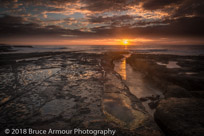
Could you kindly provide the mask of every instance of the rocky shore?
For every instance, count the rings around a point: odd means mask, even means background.
[[[102,61],[102,65],[104,69],[105,73],[104,76],[105,80],[104,85],[104,91],[102,107],[103,107],[103,111],[106,117],[107,122],[111,123],[114,126],[122,130],[124,136],[125,135],[134,135],[139,136],[137,135],[146,136],[159,136],[163,135],[163,134],[160,129],[154,121],[154,120],[148,113],[145,109],[140,100],[132,94],[131,94],[129,89],[128,87],[122,79],[120,75],[114,71],[114,68],[113,61],[116,60],[123,58],[123,54],[128,53],[126,52],[112,52],[104,55],[104,57]]]
[[[145,75],[146,81],[155,84],[164,94],[165,98],[159,101],[156,106],[157,107],[154,116],[157,123],[166,135],[170,136],[174,135],[175,136],[200,136],[204,135],[204,99],[203,101],[204,95],[204,56],[186,56],[166,55],[144,54],[133,54],[127,59],[127,63],[131,65],[136,71],[139,71]]]
[[[28,46],[14,45],[16,46],[5,44],[1,44],[0,42],[0,53],[3,52],[14,52],[21,48],[34,48],[32,46]],[[14,48],[15,48],[15,49],[14,50]]]
[[[121,57],[121,53],[94,54],[75,52],[48,52],[46,53],[12,54],[8,54],[0,55],[1,66],[0,73],[1,86],[0,91],[0,134],[5,135],[5,129],[19,128],[20,129],[46,130],[50,129],[65,130],[76,129],[76,128],[93,130],[105,130],[107,129],[116,130],[115,136],[127,135],[157,136],[162,134],[159,128],[153,120],[144,109],[139,100],[129,92],[128,88],[123,82],[119,74],[116,73],[113,69],[113,60],[117,59]]]
[[[0,96],[0,125],[1,135],[4,135],[4,129],[19,128],[30,128],[38,130],[44,129],[46,130],[51,128],[64,130],[77,128],[86,129],[84,128],[95,129],[105,129],[107,125],[101,107],[103,91],[103,73],[99,65],[101,58],[101,56],[94,54],[88,54],[69,52],[64,53],[60,52],[54,53],[42,53],[18,54],[0,55],[1,64],[0,75],[1,81]]]
[[[133,54],[127,59],[127,63],[135,70],[143,74],[145,81],[153,84],[163,92],[164,98],[157,97],[139,98],[132,94],[129,88],[122,78],[114,69],[114,61],[122,59],[127,52],[109,52],[104,54],[100,54],[77,52],[43,52],[45,53],[13,54],[6,54],[0,55],[0,127],[0,135],[5,135],[4,129],[19,128],[31,128],[37,130],[43,129],[44,130],[52,129],[65,130],[79,129],[102,130],[110,129],[116,131],[115,135],[119,136],[130,135],[142,136],[181,135],[189,136],[191,135],[200,136],[204,134],[204,105],[203,96],[204,98],[203,88],[204,58],[201,56],[182,56],[162,55],[140,54]],[[142,103],[148,99],[150,99],[156,103],[148,105],[157,110],[153,117],[149,114]]]

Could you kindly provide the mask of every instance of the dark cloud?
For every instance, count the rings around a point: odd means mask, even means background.
[[[80,27],[73,30],[61,27],[53,22],[61,21],[58,19],[60,19],[65,23],[70,24],[75,21],[78,23],[80,21],[69,17],[65,18],[56,18],[57,15],[54,16],[52,20],[38,17],[34,17],[34,13],[27,12],[31,14],[31,16],[29,19],[24,17],[21,13],[17,16],[11,15],[0,15],[0,37],[11,36],[31,36],[35,35],[56,36],[60,37],[62,35],[74,35],[79,38],[84,37],[89,38],[98,37],[133,36],[139,37],[146,36],[157,36],[163,37],[167,36],[172,37],[180,36],[203,37],[204,35],[204,26],[203,28],[204,20],[204,1],[200,0],[17,0],[19,1],[11,0],[0,0],[0,6],[5,8],[14,9],[21,3],[25,6],[31,6],[32,4],[32,9],[39,10],[41,14],[43,11],[60,12],[66,9],[59,7],[64,6],[68,3],[75,3],[80,2],[86,4],[81,8],[82,12],[84,9],[89,10],[90,14],[82,19],[86,19],[91,31],[82,31]],[[115,14],[117,15],[112,14],[104,16],[105,15],[100,13],[107,11],[115,13],[129,9],[133,5],[138,5],[140,2],[144,11],[162,11],[168,13],[167,17],[159,20],[157,19],[148,19],[140,16],[135,13],[131,15],[124,15]],[[92,25],[94,24],[100,24],[101,27]],[[48,26],[41,24],[48,23]],[[82,24],[78,24],[79,26]]]
[[[166,28],[163,28],[165,33],[164,34],[174,35],[181,36],[204,36],[204,28],[203,26],[204,22],[204,18],[202,17],[184,17],[177,19],[174,21],[170,20],[165,22],[169,22],[170,25],[166,26]]]
[[[143,7],[148,10],[151,10],[162,9],[166,6],[173,4],[177,4],[181,2],[182,1],[184,0],[145,0],[141,3],[143,3]]]
[[[15,17],[7,15],[2,14],[1,16],[2,16],[0,19],[0,23],[2,27],[3,24],[3,26],[7,25],[16,24],[20,24],[25,20],[21,17]]]
[[[130,33],[132,33],[136,32],[135,34],[139,36],[139,35],[150,36],[167,37],[202,37],[204,36],[204,32],[201,26],[204,22],[204,19],[202,18],[196,17],[194,18],[181,18],[177,20],[174,21],[170,20],[163,22],[163,23],[167,25],[159,25],[144,27],[138,27],[131,29],[130,28]]]
[[[67,3],[75,3],[79,1],[80,0],[0,0],[0,7],[8,8],[12,7],[12,5],[16,4],[21,3],[25,6],[30,6],[28,5],[37,6],[51,6],[49,5],[58,6],[63,5]]]
[[[204,36],[204,26],[203,28],[204,20],[204,1],[200,0],[145,0],[143,3],[143,8],[146,10],[160,10],[165,11],[169,13],[169,17],[164,20],[163,23],[168,25],[160,26],[155,25],[154,27],[148,28],[149,29],[144,31],[147,33],[153,33],[158,36],[158,32],[164,35],[175,36],[198,36],[200,37]]]
[[[181,17],[193,15],[196,16],[203,16],[204,14],[204,1],[202,0],[145,0],[141,3],[143,3],[143,8],[147,10],[161,10],[169,12],[171,15],[172,13],[172,17]]]
[[[10,36],[34,36],[38,35],[49,36],[56,36],[60,37],[62,35],[74,35],[80,38],[81,37],[86,38],[103,37],[128,36],[145,37],[158,36],[163,37],[167,36],[174,37],[184,36],[199,37],[203,37],[204,35],[204,30],[202,26],[204,23],[204,18],[197,17],[193,18],[188,18],[186,17],[178,19],[172,22],[172,20],[166,20],[162,22],[151,22],[148,23],[144,22],[140,22],[136,24],[123,26],[119,27],[111,26],[98,27],[92,28],[92,32],[83,32],[79,30],[74,30],[64,29],[56,25],[48,26],[43,27],[38,24],[25,22],[23,18],[21,17],[14,17],[6,15],[5,16],[0,18],[0,35],[1,37]],[[131,19],[131,17],[127,17],[122,16],[117,18],[126,18]],[[159,25],[157,24],[159,23],[167,24],[165,25]],[[143,26],[145,25],[149,25],[146,27],[140,27],[141,25]],[[151,25],[152,24],[156,24],[158,25]],[[68,20],[69,22],[69,19],[65,19]]]
[[[175,17],[190,16],[195,16],[202,17],[200,16],[204,17],[204,1],[200,0],[183,0],[181,4],[179,5],[177,11],[176,9],[172,16]]]
[[[21,17],[15,17],[7,15],[2,16],[4,17],[0,17],[0,35],[1,37],[14,36],[41,36],[39,35],[46,36],[56,36],[60,37],[62,35],[75,35],[77,36],[84,35],[87,33],[82,32],[79,30],[72,30],[64,29],[60,27],[55,25],[49,26],[42,26],[36,23],[33,23],[25,22],[23,18]]]
[[[204,27],[201,26],[204,24],[204,18],[197,17],[193,18],[189,18],[185,17],[183,18],[181,18],[174,21],[170,20],[166,20],[162,22],[147,22],[149,23],[144,22],[140,22],[133,25],[128,25],[120,27],[110,27],[112,28],[106,27],[94,28],[91,30],[100,35],[113,36],[124,37],[122,36],[133,37],[179,37],[204,37]],[[143,25],[147,25],[147,27],[142,27],[140,26],[145,26]],[[158,25],[159,23],[163,25]]]
[[[138,4],[140,0],[83,0],[81,1],[87,5],[81,9],[87,9],[91,11],[103,11],[101,12],[108,11],[120,11],[128,9],[128,6],[133,5],[134,5]]]
[[[92,23],[107,23],[120,22],[124,22],[125,20],[125,22],[133,20],[135,18],[139,18],[141,17],[136,17],[128,15],[123,15],[119,16],[115,16],[109,17],[98,16],[100,17],[91,16],[89,17],[89,21]]]

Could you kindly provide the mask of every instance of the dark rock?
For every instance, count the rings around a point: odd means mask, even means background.
[[[185,89],[176,85],[171,85],[167,87],[167,92],[165,94],[166,99],[167,98],[174,97],[181,98],[185,98],[192,97],[191,93]]]
[[[144,97],[139,98],[139,100],[143,102],[144,102],[148,100],[148,98]]]
[[[191,92],[194,97],[199,98],[204,98],[204,91],[195,91]]]
[[[204,101],[203,99],[183,98],[171,98],[163,100],[160,101],[158,106],[154,115],[155,119],[155,120],[160,127],[167,136],[203,136],[204,134]]]
[[[7,52],[12,51],[12,46],[8,45],[1,45],[0,43],[0,52]]]
[[[157,96],[153,95],[149,97],[147,97],[147,98],[152,101],[154,101],[159,100],[160,96],[161,95],[155,95]]]
[[[151,109],[154,109],[158,106],[158,102],[160,101],[153,101],[149,103],[148,104]]]
[[[92,111],[88,108],[82,108],[81,110],[80,108],[80,113],[87,114],[91,112]]]
[[[23,46],[20,45],[16,46],[18,45],[14,46],[14,47],[21,48],[33,48],[33,46],[29,46],[21,45]]]

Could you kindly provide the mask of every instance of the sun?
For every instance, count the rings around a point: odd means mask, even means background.
[[[124,45],[127,45],[128,43],[127,39],[126,41],[125,39],[123,42]]]
[[[129,43],[130,42],[126,39],[122,39],[124,40],[121,40],[121,44],[124,45],[128,45]]]

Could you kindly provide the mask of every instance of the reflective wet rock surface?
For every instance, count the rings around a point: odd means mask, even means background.
[[[1,131],[6,128],[26,127],[30,127],[38,129],[57,128],[63,129],[64,128],[72,128],[76,127],[87,128],[100,127],[105,124],[101,107],[101,99],[103,91],[102,76],[103,73],[99,65],[101,56],[93,54],[69,53],[65,53],[51,54],[48,56],[42,53],[43,54],[34,54],[29,58],[22,58],[14,60],[11,56],[13,63],[2,65],[0,71],[1,86],[0,91],[0,120]],[[39,59],[31,59],[36,57],[37,55]]]
[[[51,128],[56,129],[71,129],[75,128],[88,129],[105,129],[110,128],[117,130],[115,135],[162,135],[160,130],[155,123],[152,118],[145,110],[145,109],[139,100],[129,92],[129,89],[122,80],[120,75],[114,71],[112,61],[114,56],[107,58],[102,54],[94,54],[73,52],[43,53],[21,54],[4,55],[0,56],[1,60],[0,79],[1,79],[0,98],[0,123],[1,135],[4,135],[4,128],[20,128],[47,129]]]
[[[135,71],[127,62],[126,64],[126,59],[132,54],[124,54],[122,59],[114,61],[114,70],[121,75],[122,78],[124,82],[128,87],[131,94],[135,95],[142,103],[145,108],[145,112],[146,110],[152,117],[154,113],[156,106],[154,106],[159,100],[160,99],[164,97],[162,92],[159,89],[152,85],[144,81],[144,74],[138,71]]]
[[[203,93],[203,57],[199,56],[195,57],[186,57],[166,55],[130,54],[127,52],[110,52],[101,54],[78,52],[49,52],[45,53],[15,54],[8,54],[0,55],[0,135],[4,135],[4,128],[20,128],[47,129],[51,128],[56,129],[71,129],[75,128],[86,129],[111,129],[116,130],[116,135],[120,136],[127,135],[146,136],[177,135],[181,134],[194,135],[203,135],[203,129]],[[199,127],[197,129],[190,124],[192,124]],[[179,120],[176,124],[173,120]],[[173,127],[180,124],[180,127]],[[188,131],[182,131],[186,129],[187,127]]]
[[[112,63],[111,59],[106,59],[106,62],[101,62],[104,63],[105,72],[104,93],[102,107],[103,107],[103,111],[107,119],[107,123],[108,122],[114,125],[113,126],[124,129],[124,130],[129,132],[130,135],[143,135],[147,136],[149,135],[154,136],[158,136],[163,135],[163,134],[160,129],[154,121],[153,117],[147,111],[143,104],[133,92],[138,90],[131,90],[130,85],[131,82],[135,82],[139,78],[135,76],[135,80],[130,79],[130,77],[129,72],[130,72],[128,68],[122,53],[120,54],[116,53],[112,53],[108,55],[107,54],[107,58],[112,58],[114,63]],[[114,64],[114,68],[110,71],[111,64]],[[107,67],[107,63],[111,63],[109,67]],[[130,80],[130,82],[126,81]]]

